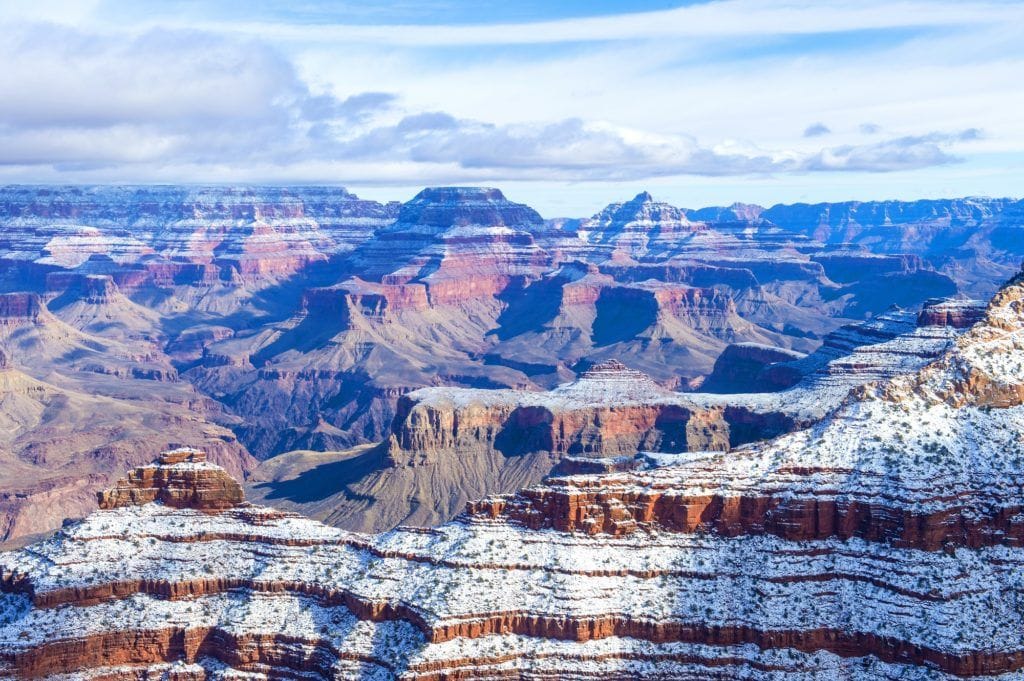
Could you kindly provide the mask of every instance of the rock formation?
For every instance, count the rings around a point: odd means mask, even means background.
[[[678,393],[661,388],[647,376],[612,359],[583,372],[577,380],[547,392],[441,388],[422,389],[401,397],[389,439],[380,447],[319,455],[297,452],[270,460],[255,471],[249,482],[250,493],[268,503],[356,531],[383,531],[400,524],[433,525],[454,517],[469,500],[534,484],[548,474],[629,470],[637,466],[637,451],[672,453],[729,449],[811,425],[837,407],[851,389],[869,382],[915,371],[947,349],[963,330],[954,326],[917,326],[915,312],[894,311],[875,320],[845,328],[829,336],[819,351],[807,357],[768,365],[790,389],[771,393],[736,394]],[[958,301],[950,304],[976,317],[980,304]]]
[[[1020,202],[972,199],[936,202],[685,209],[660,202],[646,192],[581,219],[545,220],[532,209],[487,188],[429,188],[403,205],[364,201],[339,187],[13,187],[0,187],[0,346],[19,381],[3,399],[23,406],[8,413],[12,428],[0,434],[0,456],[12,510],[0,514],[5,538],[52,528],[61,515],[90,511],[96,491],[122,471],[180,443],[202,446],[235,474],[249,467],[249,453],[263,460],[295,449],[347,450],[390,438],[394,417],[408,414],[403,396],[430,387],[545,392],[575,379],[584,368],[617,358],[669,391],[696,389],[727,347],[767,346],[808,357],[772,363],[757,371],[756,386],[773,390],[794,385],[826,365],[838,329],[868,318],[883,321],[892,302],[915,311],[925,300],[960,290],[988,294],[1020,261]],[[549,438],[567,452],[520,459],[515,467],[502,454],[482,469],[474,457],[466,458],[464,474],[435,483],[439,489],[472,478],[465,494],[484,495],[536,481],[563,457],[632,445],[675,448],[682,419],[700,431],[705,425],[680,412],[644,436],[589,426]],[[322,512],[369,515],[373,527],[388,526],[404,517],[374,518],[390,488],[381,467],[407,471],[405,509],[423,522],[442,520],[459,507],[436,509],[423,468],[400,465],[403,453],[336,458],[343,479],[362,486],[368,471],[381,475],[359,506]],[[760,397],[749,403],[698,402],[687,413],[725,413],[730,444],[791,429],[774,402]],[[834,368],[821,382],[839,397],[850,386],[843,372],[862,378],[900,355],[896,347]],[[952,307],[920,322],[941,330],[973,319]],[[722,368],[735,383],[743,372],[724,355]],[[64,398],[81,411],[58,408]],[[545,426],[523,422],[541,436]]]
[[[155,465],[140,466],[132,471],[113,488],[98,493],[99,508],[106,509],[157,502],[170,507],[203,510],[220,510],[236,506],[242,502],[244,497],[241,487],[224,469],[207,462],[205,453],[191,448],[182,448],[164,452]]]
[[[926,365],[911,373],[861,386],[822,422],[808,429],[733,451],[643,455],[635,470],[557,477],[518,493],[479,500],[455,521],[433,529],[402,528],[374,537],[334,529],[307,519],[234,501],[221,510],[181,508],[153,502],[101,510],[27,550],[0,555],[0,665],[8,677],[143,678],[154,675],[414,679],[473,678],[833,678],[892,679],[1016,678],[1024,668],[1021,599],[1024,569],[1024,442],[1024,281],[1024,276],[1000,290],[979,322]],[[179,496],[160,485],[180,486],[169,470],[181,465],[174,454],[149,475],[158,497]],[[623,378],[623,368],[606,365],[587,378],[608,383]],[[629,381],[638,393],[650,390],[638,375]]]

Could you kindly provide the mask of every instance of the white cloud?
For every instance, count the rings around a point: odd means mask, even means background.
[[[834,177],[836,173],[897,173],[954,167],[977,152],[1024,151],[1024,132],[1018,122],[1024,91],[1012,86],[1024,68],[1024,51],[1014,30],[1024,18],[1019,2],[727,0],[660,12],[523,24],[476,26],[325,26],[196,22],[185,14],[172,21],[113,26],[88,13],[66,16],[80,27],[60,26],[61,3],[47,3],[38,17],[21,1],[0,10],[6,40],[0,44],[0,159],[6,179],[146,180],[329,180],[383,184],[456,182],[627,182],[683,176],[703,178]],[[866,30],[865,45],[844,46],[835,35]],[[984,139],[961,131],[985,129]]]

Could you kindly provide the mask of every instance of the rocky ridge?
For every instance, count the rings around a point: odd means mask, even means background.
[[[858,387],[818,426],[733,451],[648,455],[644,470],[558,477],[519,493],[473,502],[457,521],[432,529],[401,528],[375,537],[345,532],[296,516],[239,503],[214,513],[153,503],[100,510],[47,542],[0,557],[0,659],[8,675],[37,678],[72,673],[81,678],[135,678],[168,672],[184,679],[288,676],[418,679],[518,677],[576,679],[828,678],[889,679],[1017,678],[1024,666],[1021,643],[1024,542],[1021,489],[1024,460],[1024,278],[1011,282],[992,300],[982,320],[916,372]]]
[[[385,531],[399,524],[436,525],[457,515],[466,501],[535,484],[549,474],[631,470],[644,463],[636,452],[724,451],[813,424],[839,405],[850,390],[865,383],[915,371],[940,355],[963,330],[954,326],[918,325],[916,312],[895,310],[877,319],[830,334],[820,351],[802,359],[770,365],[798,377],[794,387],[774,393],[721,395],[667,391],[642,373],[613,360],[595,365],[570,382],[549,391],[438,388],[420,389],[400,398],[398,412],[387,441],[381,446],[327,454],[297,452],[273,459],[257,468],[248,482],[249,493],[262,501],[356,531]],[[979,304],[934,302],[931,306],[952,306],[976,316]]]
[[[156,502],[175,508],[189,508],[199,510],[220,510],[236,506],[242,502],[244,498],[241,486],[222,468],[209,463],[204,452],[187,447],[163,452],[155,465],[137,467],[132,471],[113,488],[98,493],[99,509],[110,509]]]
[[[1019,259],[1021,213],[1017,202],[973,199],[915,206],[803,208],[736,206],[695,211],[667,205],[644,193],[580,220],[545,221],[530,208],[487,188],[430,188],[402,206],[365,201],[338,187],[18,187],[0,187],[0,346],[12,370],[0,450],[4,539],[53,528],[63,516],[91,511],[95,492],[124,470],[169,447],[194,443],[237,474],[251,466],[250,453],[262,460],[295,449],[344,450],[387,439],[402,396],[427,386],[545,392],[572,380],[586,367],[616,358],[669,390],[693,390],[729,344],[769,346],[810,357],[768,366],[771,389],[794,384],[837,327],[881,313],[894,301],[912,310],[929,297],[991,288]],[[465,457],[464,476],[428,478],[424,467],[402,465],[409,507],[439,508],[429,489],[445,492],[459,480],[478,479],[464,494],[483,495],[532,483],[558,461],[525,457],[514,467],[501,455],[480,469],[477,458]],[[615,435],[604,425],[585,428],[590,445],[558,435],[576,453],[591,454],[601,445],[628,450],[636,434]],[[346,482],[392,463],[386,454],[354,458],[336,470]],[[335,509],[340,516],[380,515],[382,504],[367,506],[391,484],[381,477],[357,508]],[[738,441],[744,441],[790,428],[784,424],[765,428],[757,415]],[[453,514],[465,496],[439,514],[406,508],[421,522],[436,522]],[[399,516],[372,519],[377,529],[402,520]],[[674,415],[665,429],[679,429]]]

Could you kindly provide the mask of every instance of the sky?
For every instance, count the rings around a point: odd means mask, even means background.
[[[0,183],[124,183],[341,184],[367,198],[406,200],[426,185],[494,185],[549,217],[585,215],[644,190],[679,206],[969,196],[1021,196],[1024,171],[1024,2],[1005,0],[730,0],[675,2],[604,0],[380,0],[375,2],[238,0],[3,0],[0,11]]]

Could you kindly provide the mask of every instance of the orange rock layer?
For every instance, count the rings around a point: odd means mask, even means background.
[[[244,496],[240,485],[223,469],[207,464],[205,454],[194,450],[183,449],[166,453],[161,458],[158,466],[141,466],[132,471],[112,489],[97,493],[100,509],[107,509],[148,503],[156,501],[177,508],[191,508],[201,510],[217,510],[229,508],[243,502]]]
[[[500,495],[467,504],[467,512],[473,516],[508,519],[533,530],[551,528],[559,531],[623,536],[644,528],[687,533],[713,532],[727,537],[768,534],[792,541],[859,538],[929,551],[965,547],[1003,546],[1024,547],[1024,505],[998,506],[985,515],[967,507],[966,500],[944,499],[940,509],[926,513],[885,502],[821,496],[724,495],[720,494],[690,495],[672,489],[594,484],[581,486],[555,483],[526,489],[514,495]]]

